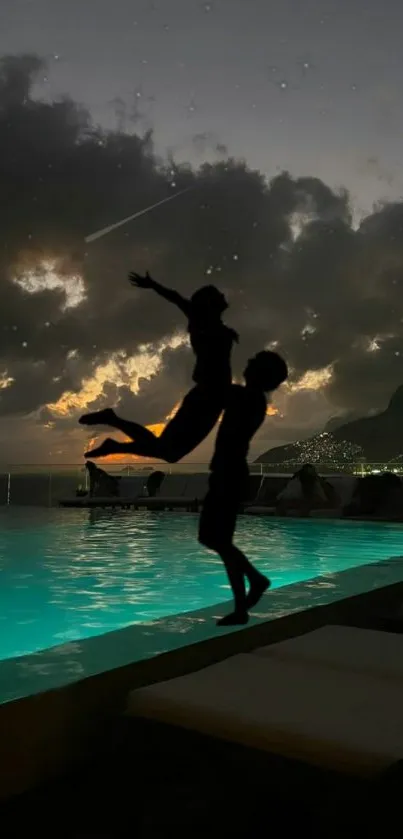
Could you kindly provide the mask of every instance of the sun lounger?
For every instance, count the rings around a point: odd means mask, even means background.
[[[276,508],[268,506],[259,506],[251,505],[253,506],[248,506],[244,509],[244,513],[249,515],[264,516],[276,516]]]
[[[253,515],[272,515],[274,510],[273,505],[279,486],[282,486],[282,482],[277,477],[257,475],[252,474],[249,478],[247,497],[242,506],[242,512]]]
[[[209,473],[198,473],[194,474],[188,476],[188,482],[186,488],[186,496],[193,499],[196,499],[201,502],[204,498],[206,494],[208,489]]]
[[[8,499],[9,487],[9,475],[6,473],[2,473],[0,476],[0,505],[4,505],[8,503],[9,497]]]
[[[119,498],[130,498],[132,499],[144,495],[145,491],[146,477],[139,475],[133,476],[122,476],[119,481]]]
[[[264,506],[256,506],[252,505],[245,508],[244,513],[257,516],[279,516],[276,507]],[[322,518],[326,519],[331,518],[341,518],[341,512],[339,508],[325,508],[323,509],[314,509],[310,511],[309,518]],[[300,516],[298,511],[289,510],[287,516],[291,518]]]
[[[386,678],[399,681],[403,684],[403,638],[398,634],[383,632],[367,629],[334,625],[328,625],[307,634],[255,650],[253,655],[291,663],[296,662],[314,664],[321,667],[346,671],[382,679]]]
[[[389,643],[375,637],[377,633],[349,629],[343,635],[329,626],[327,634],[307,636],[246,655],[238,655],[198,672],[131,692],[128,702],[127,714],[138,719],[149,720],[174,726],[315,766],[363,777],[376,775],[399,761],[403,754],[403,680],[397,677],[398,652],[396,639]],[[380,647],[385,643],[388,647],[387,664],[381,664],[385,655]],[[326,660],[325,643],[329,644],[331,666]],[[377,643],[380,649],[371,658]],[[403,658],[403,639],[399,656]],[[311,656],[306,652],[311,643]]]
[[[161,485],[159,495],[165,498],[177,498],[184,497],[186,493],[186,490],[189,478],[187,474],[170,474],[165,477]]]
[[[158,510],[165,509],[172,510],[178,508],[187,509],[193,499],[189,499],[187,492],[187,488],[189,476],[185,474],[173,474],[166,476],[162,482],[159,492],[153,498],[145,498],[139,499],[138,507],[144,507],[151,510],[153,509]]]
[[[334,518],[341,518],[341,507],[334,508],[336,507],[326,507],[322,509],[312,509],[310,512],[310,518],[321,518],[325,519]]]
[[[138,497],[129,497],[100,496],[90,497],[88,495],[80,497],[76,497],[68,499],[60,499],[58,503],[60,507],[69,508],[118,508],[122,509],[127,508],[136,507],[138,502]]]
[[[279,476],[267,475],[269,476],[264,476],[260,484],[258,492],[255,498],[251,500],[250,505],[261,508],[274,506],[278,494],[284,487],[288,479],[284,476]]]
[[[264,480],[263,476],[259,474],[250,474],[248,479],[247,486],[244,499],[243,500],[243,508],[254,503],[258,497]]]
[[[61,498],[58,503],[63,507],[85,508],[94,507],[114,507],[118,508],[134,506],[137,500],[145,491],[145,477],[139,475],[135,476],[127,476],[119,477],[118,488],[119,496],[99,496],[95,495],[91,497],[88,493],[86,495],[70,498]]]
[[[354,488],[357,480],[355,476],[345,475],[341,475],[339,476],[332,476],[328,478],[329,481],[335,490],[340,501],[340,506],[342,507],[351,501]]]
[[[263,480],[256,498],[249,503],[245,508],[244,512],[253,515],[274,515],[276,508],[276,500],[281,491],[284,489],[289,479],[285,476],[279,476],[267,475]],[[342,475],[340,476],[330,476],[326,479],[333,487],[340,501],[339,505],[332,508],[325,506],[312,509],[310,515],[319,518],[333,518],[341,516],[341,509],[347,498],[350,499],[356,478]],[[299,512],[297,502],[294,511],[291,504],[288,515],[292,516],[294,512]]]

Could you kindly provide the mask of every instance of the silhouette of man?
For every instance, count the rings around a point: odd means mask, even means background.
[[[197,447],[211,432],[223,411],[232,380],[230,359],[233,345],[238,339],[237,333],[222,322],[222,315],[228,305],[224,295],[215,286],[204,286],[194,293],[190,299],[186,299],[176,291],[166,288],[155,281],[147,273],[144,277],[131,272],[128,280],[137,287],[151,289],[180,308],[187,318],[191,345],[196,357],[196,363],[193,374],[195,385],[184,399],[178,411],[158,438],[143,426],[121,418],[111,408],[82,416],[78,422],[87,425],[107,425],[123,432],[133,442],[120,442],[107,437],[99,447],[85,453],[85,457],[95,458],[118,453],[126,453],[155,458],[173,463],[183,458]]]
[[[245,385],[232,385],[223,418],[217,436],[214,454],[210,466],[209,489],[204,501],[199,524],[199,542],[219,554],[224,564],[234,597],[234,611],[216,622],[220,627],[248,623],[248,611],[255,606],[271,582],[253,566],[239,548],[233,544],[237,516],[241,503],[244,499],[249,475],[247,457],[251,440],[265,419],[267,408],[266,393],[274,391],[286,380],[288,373],[286,362],[276,353],[264,351],[250,359],[244,372]],[[249,583],[249,591],[246,595],[245,580]]]

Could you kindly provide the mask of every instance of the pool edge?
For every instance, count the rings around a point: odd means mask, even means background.
[[[302,634],[328,623],[347,623],[358,626],[366,624],[370,613],[390,610],[403,601],[403,580],[324,604],[318,605],[270,620],[261,621],[239,631],[216,635],[145,660],[135,662],[76,681],[66,686],[9,702],[0,707],[0,730],[2,746],[0,752],[0,800],[27,790],[64,771],[75,762],[85,760],[89,755],[102,748],[104,726],[108,719],[122,711],[128,691],[134,688],[182,675],[202,668],[236,654]]]

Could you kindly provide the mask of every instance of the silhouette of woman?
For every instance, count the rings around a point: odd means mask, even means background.
[[[133,286],[152,290],[181,309],[188,319],[188,329],[191,345],[196,357],[193,379],[195,385],[186,396],[177,412],[158,438],[144,426],[121,418],[110,408],[82,416],[78,422],[85,425],[107,425],[123,432],[133,442],[120,442],[107,437],[100,446],[85,453],[86,457],[96,458],[118,453],[127,453],[164,460],[171,463],[177,462],[196,448],[211,432],[224,409],[231,385],[231,353],[234,342],[238,341],[238,334],[222,322],[222,315],[228,306],[225,296],[213,285],[203,286],[188,299],[174,290],[167,288],[153,280],[147,272],[145,277],[131,272],[129,280]]]

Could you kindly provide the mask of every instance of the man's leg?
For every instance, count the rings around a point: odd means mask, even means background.
[[[256,606],[263,594],[270,586],[270,580],[258,571],[247,558],[233,543],[238,511],[243,492],[243,482],[228,480],[226,474],[214,474],[210,475],[209,490],[205,498],[200,518],[199,529],[199,542],[208,548],[218,553],[224,564],[234,597],[235,605],[234,613],[220,620],[218,625],[230,625],[238,623],[246,623],[248,619],[248,610]],[[245,577],[249,584],[249,591],[247,596],[245,590]]]
[[[246,557],[232,545],[232,541],[237,517],[238,503],[237,497],[226,494],[221,480],[212,474],[210,478],[210,488],[205,498],[200,518],[199,529],[199,542],[209,549],[217,553],[223,561],[234,598],[234,612],[217,621],[219,626],[242,625],[248,623],[248,615],[246,603],[245,576],[245,569]]]
[[[234,611],[220,619],[217,620],[217,626],[245,625],[249,619],[246,602],[245,578],[238,555],[238,550],[231,545],[227,547],[214,547],[211,543],[210,549],[215,550],[223,561],[234,598]]]
[[[237,555],[237,560],[239,567],[243,574],[249,582],[249,591],[246,597],[246,607],[248,611],[258,603],[265,591],[267,591],[271,584],[269,579],[255,568],[242,551],[234,545],[231,546],[235,560],[235,552]]]
[[[243,553],[233,544],[227,548],[215,549],[220,556],[225,566],[227,574],[234,596],[234,612],[217,621],[217,625],[227,626],[247,623],[249,610],[255,606],[270,586],[270,580],[256,569]],[[245,590],[245,578],[249,583],[249,591],[247,596]]]

